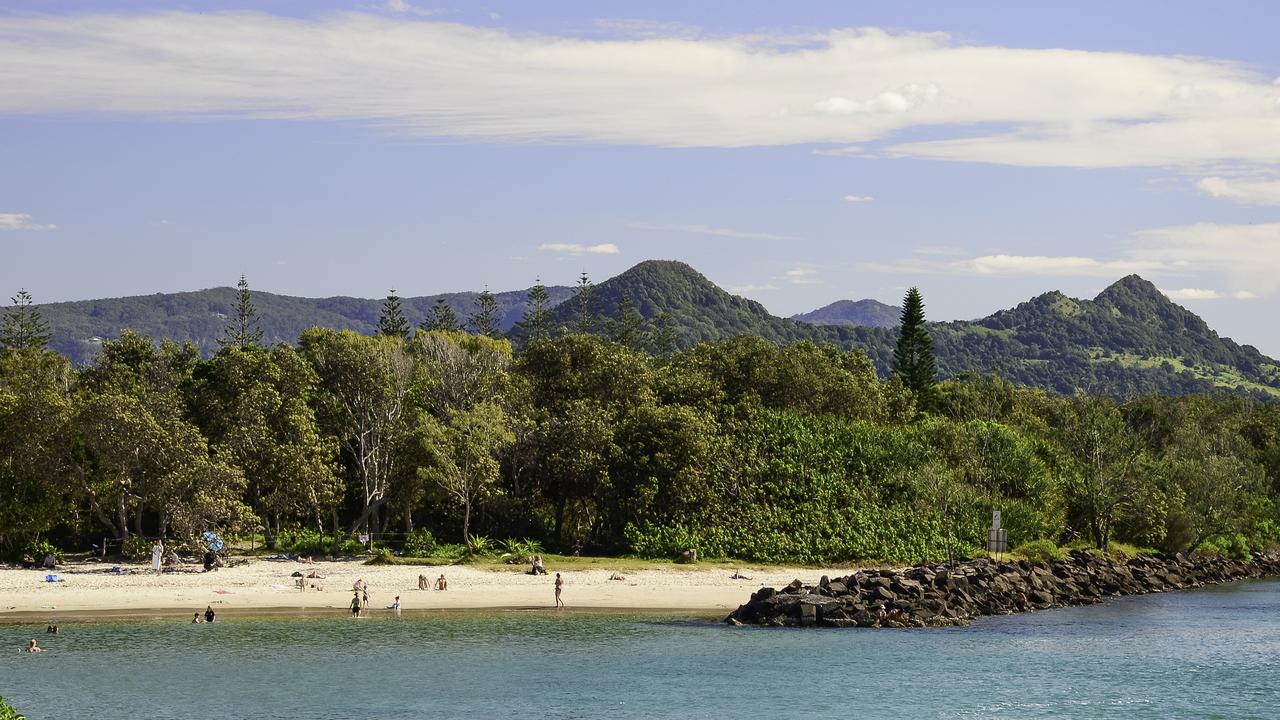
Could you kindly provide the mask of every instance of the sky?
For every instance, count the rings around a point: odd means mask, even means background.
[[[723,287],[785,316],[848,298],[898,303],[907,287],[920,287],[931,320],[979,318],[1052,289],[1085,298],[1136,272],[1237,341],[1280,355],[1280,175],[1280,5],[1269,2],[902,2],[898,3],[654,2],[433,3],[428,0],[267,2],[0,1],[0,296],[28,288],[39,303],[234,285],[242,273],[255,289],[305,296],[402,296],[573,283],[582,271],[598,282],[648,258],[684,260]]]

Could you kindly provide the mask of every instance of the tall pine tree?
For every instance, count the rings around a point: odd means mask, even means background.
[[[661,311],[653,319],[645,338],[648,351],[653,355],[660,358],[668,358],[675,352],[679,338],[679,330],[673,317],[665,311]]]
[[[473,333],[494,338],[500,337],[501,333],[499,326],[500,314],[496,299],[486,288],[476,299],[476,309],[468,319],[469,324]]]
[[[585,270],[581,275],[575,290],[576,316],[574,332],[581,334],[591,334],[595,328],[595,318],[591,306],[593,286]]]
[[[524,330],[528,342],[532,343],[549,337],[550,296],[545,286],[541,283],[540,278],[535,278],[535,284],[528,292],[526,310],[524,316],[518,323],[519,327]]]
[[[934,407],[936,366],[932,342],[925,325],[924,303],[917,287],[910,287],[904,298],[900,324],[900,335],[895,349],[893,371],[913,393],[919,409],[926,410]]]
[[[384,301],[379,321],[379,335],[405,338],[409,336],[410,325],[402,309],[401,300],[393,288]]]
[[[22,289],[12,299],[13,305],[5,315],[0,331],[0,350],[9,349],[43,349],[51,339],[51,333],[48,325],[42,318],[33,305],[33,298],[27,290]]]
[[[426,318],[420,323],[419,328],[425,331],[457,331],[462,329],[462,325],[459,321],[456,313],[443,297],[438,296]]]
[[[256,309],[253,305],[248,284],[243,274],[238,282],[238,298],[235,316],[228,324],[224,330],[223,336],[217,340],[220,346],[226,347],[232,346],[244,349],[259,346],[265,334],[258,322],[256,315]]]
[[[628,292],[624,291],[618,307],[618,313],[617,318],[611,321],[608,327],[610,339],[614,342],[630,349],[637,351],[641,349],[641,335],[644,319],[636,308]]]

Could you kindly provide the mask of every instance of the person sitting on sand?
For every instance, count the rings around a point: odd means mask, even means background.
[[[35,639],[31,639],[27,648],[25,652],[34,653],[44,652],[44,648],[39,647]]]
[[[36,568],[37,564],[34,558],[29,554],[23,554],[21,561],[21,565],[23,569],[29,569]]]
[[[448,582],[442,573],[436,581],[436,589],[444,591],[448,589]]]
[[[43,569],[56,569],[57,565],[57,561],[55,557],[52,553],[48,553],[45,558],[42,565]]]
[[[532,565],[531,574],[536,576],[539,575],[545,575],[546,571],[544,565],[543,560],[540,554],[536,554],[533,558]]]
[[[751,578],[747,576],[741,574],[740,569],[736,569],[734,573],[730,579],[740,580],[750,580]]]
[[[618,573],[612,573],[609,578],[610,581],[625,581],[625,577]]]
[[[429,590],[429,580],[425,574],[420,574],[418,578],[418,590]]]

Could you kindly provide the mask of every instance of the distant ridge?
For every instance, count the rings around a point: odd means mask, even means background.
[[[85,363],[95,354],[102,340],[117,338],[125,328],[159,339],[192,343],[205,355],[217,351],[217,342],[237,301],[237,289],[226,287],[195,291],[56,303],[38,306],[41,314],[50,324],[53,334],[51,347],[78,363]],[[375,332],[383,300],[348,297],[306,298],[253,290],[252,295],[266,343],[296,342],[304,330],[312,326],[354,330],[366,334]],[[415,326],[425,317],[437,298],[443,298],[462,320],[473,312],[477,291],[402,298],[402,307],[410,323]],[[494,294],[501,313],[500,327],[506,331],[523,315],[527,291],[511,291]],[[573,293],[569,287],[547,287],[553,304],[560,303]]]
[[[899,325],[901,308],[870,299],[856,300],[840,300],[810,312],[793,315],[791,320],[817,325],[847,325],[890,328]]]
[[[1125,397],[1143,393],[1181,394],[1228,391],[1259,398],[1280,399],[1280,364],[1251,347],[1219,336],[1200,317],[1173,302],[1148,281],[1134,274],[1116,281],[1091,300],[1072,299],[1054,290],[977,320],[930,324],[941,378],[997,370],[1016,383],[1063,393],[1085,391]],[[748,333],[781,345],[803,341],[865,351],[881,374],[889,374],[898,323],[879,327],[857,324],[814,324],[772,315],[760,303],[730,294],[683,262],[650,259],[592,287],[588,309],[597,331],[604,331],[625,295],[647,321],[665,312],[677,327],[679,348]],[[203,291],[51,304],[38,308],[54,329],[53,347],[80,364],[89,361],[102,339],[116,338],[125,327],[158,339],[193,343],[205,354],[213,352],[235,300],[235,289],[218,288]],[[341,297],[311,299],[254,291],[253,295],[268,342],[295,342],[305,328],[315,325],[374,333],[382,300]],[[403,299],[408,320],[417,325],[437,297],[443,297],[461,318],[471,313],[477,293],[456,293]],[[573,287],[548,287],[553,304],[550,327],[575,327],[578,310]],[[523,339],[513,324],[524,312],[527,291],[496,293],[504,327],[518,345]],[[881,306],[881,317],[897,308]]]

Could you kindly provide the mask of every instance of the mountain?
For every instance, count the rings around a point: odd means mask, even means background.
[[[793,315],[792,320],[815,325],[847,325],[890,328],[899,325],[901,308],[885,304],[872,299],[864,299],[859,301],[840,300],[810,312]]]
[[[1062,393],[1083,391],[1122,396],[1153,392],[1173,395],[1225,391],[1272,399],[1280,399],[1280,364],[1253,348],[1219,336],[1197,315],[1174,303],[1149,282],[1135,275],[1120,279],[1091,300],[1072,299],[1055,290],[978,320],[930,323],[941,378],[997,370],[1014,382]],[[608,327],[625,294],[648,322],[665,312],[679,329],[679,347],[750,333],[779,344],[808,341],[864,350],[883,376],[890,372],[897,327],[813,324],[772,315],[759,303],[727,293],[685,263],[655,260],[643,262],[591,288],[588,307],[598,329]],[[81,364],[91,357],[98,343],[130,327],[155,338],[194,342],[205,353],[212,352],[236,301],[235,289],[222,289],[46,305],[38,308],[54,330],[53,347]],[[295,341],[304,328],[315,325],[373,333],[382,301],[344,297],[309,299],[254,291],[253,297],[269,342]],[[415,325],[440,296],[462,317],[472,312],[476,292],[403,299],[406,314]],[[579,310],[570,287],[552,287],[551,327],[574,328]],[[526,291],[495,294],[503,314],[503,326],[518,344],[522,339],[513,324],[523,313]]]
[[[197,291],[46,304],[38,309],[53,331],[51,347],[78,363],[88,362],[103,339],[117,338],[124,329],[132,329],[152,338],[194,343],[204,355],[217,351],[217,342],[237,304],[238,290],[226,287]],[[318,326],[368,333],[375,332],[383,300],[347,297],[309,298],[273,294],[254,290],[252,296],[266,343],[296,342],[305,328]],[[425,317],[437,298],[443,298],[462,320],[475,311],[476,291],[404,298],[401,306],[409,321],[415,326]],[[507,330],[523,315],[527,291],[513,291],[494,294],[501,314],[500,327]],[[547,287],[553,305],[561,302],[573,294],[571,287]]]

